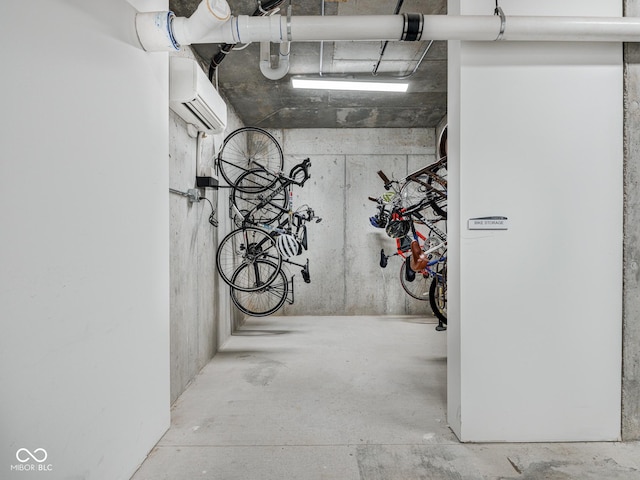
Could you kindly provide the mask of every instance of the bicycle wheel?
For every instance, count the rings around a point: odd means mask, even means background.
[[[218,156],[218,166],[223,177],[229,185],[234,185],[238,177],[246,171],[257,168],[263,169],[274,174],[264,176],[262,185],[265,189],[273,185],[277,180],[276,174],[281,172],[284,163],[282,149],[276,139],[269,133],[261,128],[253,127],[244,127],[234,131],[226,137]]]
[[[270,224],[278,219],[287,211],[286,206],[287,201],[286,194],[286,190],[282,185],[278,185],[273,189],[269,189],[258,191],[252,191],[250,187],[254,182],[255,176],[261,176],[261,171],[250,170],[239,176],[232,191],[231,198],[234,205],[253,223],[259,223]]]
[[[434,215],[428,214],[431,208],[436,215],[446,218],[447,214],[446,210],[447,202],[447,174],[446,161],[443,161],[433,173],[434,175],[424,173],[406,181],[401,188],[400,193],[401,200],[403,208],[409,208],[416,205],[425,200],[428,200],[428,207],[419,212],[428,219],[433,219]]]
[[[429,290],[429,297],[430,305],[434,314],[443,324],[447,324],[447,304],[446,269],[440,274],[433,277]]]
[[[269,284],[255,291],[246,292],[238,290],[234,288],[231,289],[231,297],[233,302],[238,309],[247,315],[257,317],[268,316],[280,309],[286,301],[288,292],[288,280],[283,270],[278,268],[276,264],[269,260],[262,259],[256,261],[254,265],[243,264],[235,271],[232,279],[233,283],[248,283],[253,278],[252,267],[258,268],[265,276],[269,276],[271,272],[276,272],[276,279]]]
[[[434,190],[432,191],[430,205],[433,208],[434,212],[446,219],[447,217],[447,169],[446,158],[436,172],[437,177],[429,177],[428,183]]]
[[[430,280],[430,276],[424,271],[416,273],[413,281],[408,281],[405,272],[407,262],[403,260],[400,270],[400,282],[405,292],[410,296],[418,300],[425,301],[429,300]]]
[[[282,259],[277,249],[275,240],[266,232],[257,228],[248,227],[234,230],[227,235],[219,244],[216,257],[216,266],[219,273],[224,282],[241,291],[257,291],[274,281],[282,264]],[[278,269],[273,271],[261,270],[256,261],[268,259],[276,264]],[[235,271],[244,265],[250,266],[247,275],[234,279]]]

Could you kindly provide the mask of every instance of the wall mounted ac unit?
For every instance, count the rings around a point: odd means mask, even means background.
[[[186,57],[170,57],[169,61],[170,71],[169,105],[172,110],[189,124],[193,124],[200,131],[211,133],[222,133],[227,126],[227,105],[199,66],[196,61]]]

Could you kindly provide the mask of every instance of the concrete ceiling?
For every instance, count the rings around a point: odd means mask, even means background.
[[[446,114],[447,86],[447,42],[433,42],[422,62],[418,62],[430,42],[426,40],[419,42],[389,42],[378,67],[378,77],[408,75],[419,65],[416,72],[409,77],[410,86],[408,93],[349,92],[305,90],[293,90],[290,85],[291,75],[318,75],[320,71],[320,53],[322,48],[322,76],[352,74],[362,77],[374,79],[372,72],[380,57],[382,42],[322,42],[293,42],[291,46],[290,71],[283,79],[274,81],[264,77],[259,68],[259,44],[251,44],[244,48],[231,51],[217,69],[219,87],[242,120],[246,125],[277,129],[300,128],[414,128],[435,127]],[[400,0],[325,0],[324,15],[350,15],[393,14]],[[446,0],[407,0],[402,3],[399,13],[446,14]],[[322,0],[292,0],[292,15],[320,15],[322,11]],[[178,16],[191,16],[201,0],[170,0],[170,9]],[[233,15],[252,15],[257,8],[257,0],[228,0]],[[220,50],[217,44],[194,45],[195,52],[208,66],[210,59]]]

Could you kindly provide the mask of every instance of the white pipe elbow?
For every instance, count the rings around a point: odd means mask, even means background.
[[[226,0],[202,0],[195,12],[189,18],[181,17],[176,17],[173,21],[173,33],[176,40],[180,45],[190,45],[194,43],[198,43],[210,30],[214,29],[227,22],[231,17],[231,13],[230,8]]]
[[[261,42],[260,47],[260,70],[265,77],[271,80],[277,80],[283,78],[288,73],[289,69],[290,43],[286,42],[280,43],[278,59],[277,65],[273,66],[271,64],[271,42]]]

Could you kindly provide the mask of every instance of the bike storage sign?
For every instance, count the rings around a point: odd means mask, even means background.
[[[507,230],[509,226],[509,222],[507,217],[501,216],[491,216],[489,217],[484,217],[472,218],[468,220],[468,230]]]

